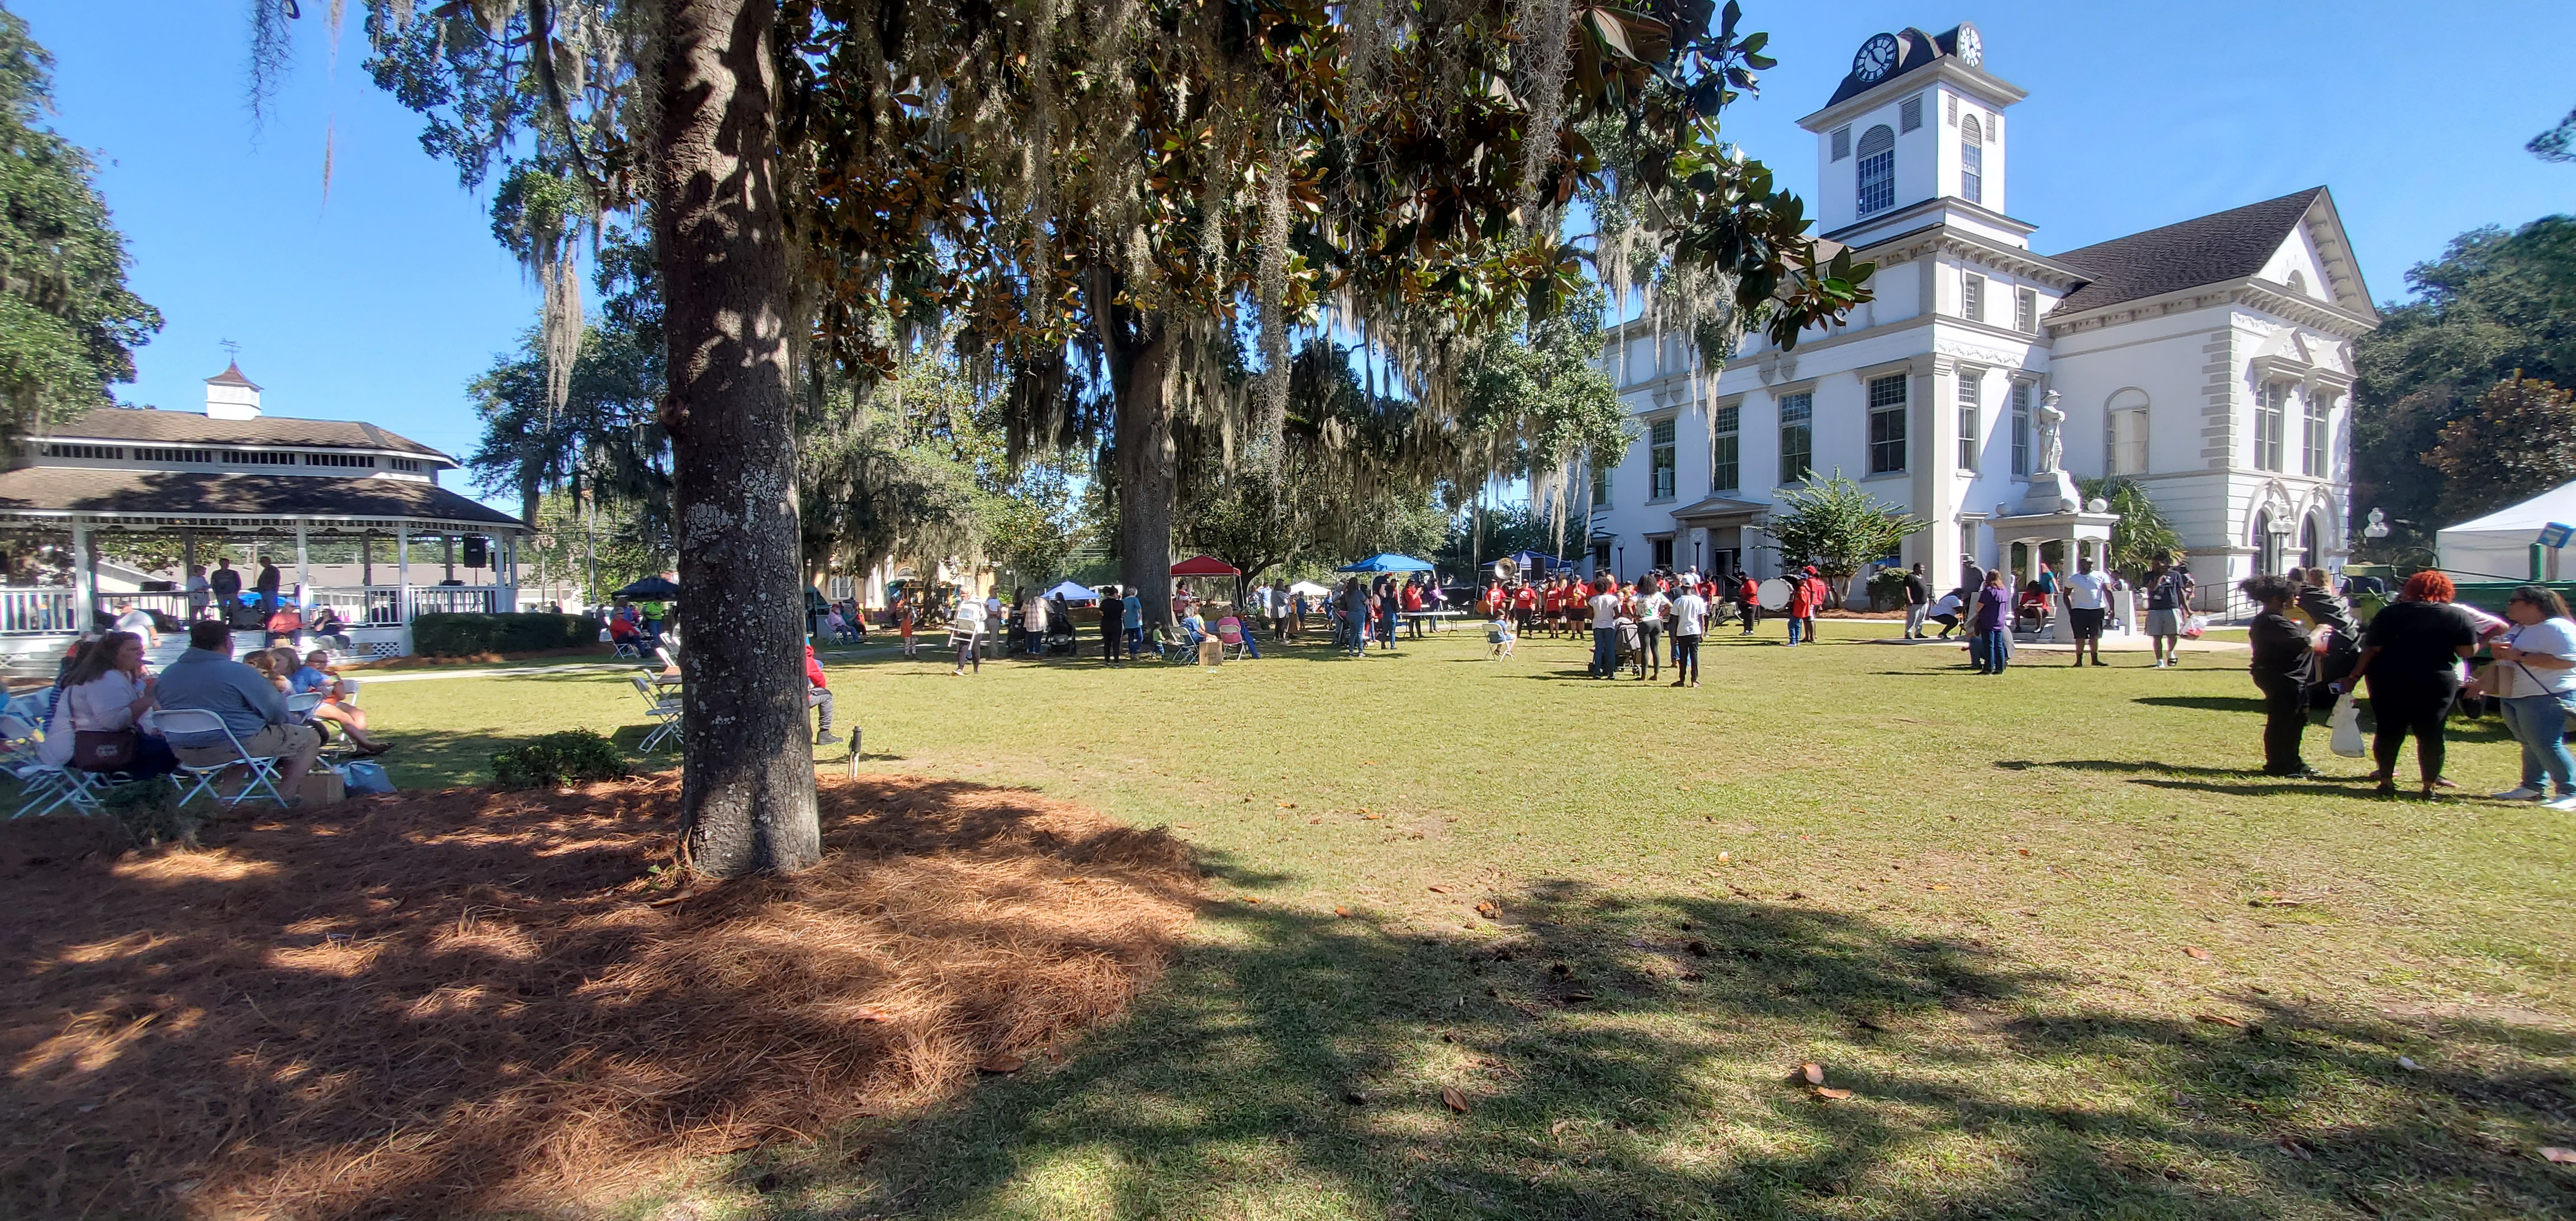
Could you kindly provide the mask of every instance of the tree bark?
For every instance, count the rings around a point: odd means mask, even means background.
[[[1113,357],[1125,370],[1112,369],[1118,398],[1113,444],[1118,476],[1118,538],[1123,582],[1137,591],[1146,628],[1171,623],[1171,520],[1176,491],[1170,409],[1163,384],[1169,351],[1166,339],[1158,332],[1145,343]]]
[[[666,295],[669,395],[661,409],[674,449],[673,487],[683,636],[682,825],[684,851],[694,872],[716,878],[801,868],[820,860],[819,828],[802,677],[803,604],[787,334],[787,268],[776,158],[777,70],[770,43],[777,5],[770,0],[668,0],[662,38],[656,223]]]

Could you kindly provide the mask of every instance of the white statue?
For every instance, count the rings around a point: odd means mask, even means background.
[[[2062,426],[2067,414],[2058,406],[2060,394],[2052,389],[2043,395],[2036,414],[2036,424],[2038,447],[2038,462],[2032,474],[2043,475],[2060,471],[2063,453]]]

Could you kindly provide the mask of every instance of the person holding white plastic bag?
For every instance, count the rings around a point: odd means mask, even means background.
[[[2486,673],[2490,691],[2499,700],[2506,724],[2522,747],[2522,781],[2516,788],[2493,795],[2501,801],[2545,801],[2552,810],[2576,810],[2576,762],[2564,740],[2568,721],[2576,711],[2576,621],[2571,621],[2566,603],[2555,591],[2537,585],[2518,588],[2509,597],[2505,612],[2513,627],[2490,647],[2496,662]]]

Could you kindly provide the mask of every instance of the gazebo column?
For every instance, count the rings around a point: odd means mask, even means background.
[[[299,519],[296,525],[296,595],[300,610],[309,611],[308,599],[309,577],[307,524]]]
[[[70,526],[74,564],[74,618],[69,630],[78,633],[87,633],[95,621],[96,581],[95,559],[87,523],[75,517]]]
[[[408,570],[409,535],[407,524],[398,524],[396,528],[397,554],[397,593],[396,606],[397,620],[401,635],[401,651],[406,657],[412,653],[412,601]]]

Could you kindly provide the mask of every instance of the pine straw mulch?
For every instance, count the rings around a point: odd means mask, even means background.
[[[56,817],[0,824],[0,1045],[10,1076],[0,1103],[0,1215],[420,1216],[601,1201],[697,1156],[813,1137],[840,1120],[915,1110],[1117,1011],[1165,965],[1200,893],[1186,846],[1029,793],[925,778],[865,777],[822,785],[826,862],[798,876],[744,881],[666,904],[677,784],[668,777],[525,795],[466,790],[384,797],[214,831],[206,848],[115,856],[96,824]]]

